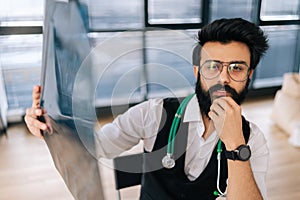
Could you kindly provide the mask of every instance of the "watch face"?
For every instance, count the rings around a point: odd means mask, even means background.
[[[249,148],[250,147],[244,146],[241,148],[240,148],[239,152],[239,156],[241,160],[248,160],[249,159],[251,155],[251,152]]]

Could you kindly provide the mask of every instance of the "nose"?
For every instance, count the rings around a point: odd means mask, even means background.
[[[229,66],[225,65],[224,64],[222,71],[220,72],[219,79],[219,83],[225,85],[229,83],[230,81],[230,79],[227,68]]]

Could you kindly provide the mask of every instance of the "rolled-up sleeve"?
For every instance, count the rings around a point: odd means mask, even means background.
[[[263,133],[262,132],[255,124],[251,123],[250,124],[251,132],[248,144],[250,146],[252,155],[251,154],[250,162],[254,177],[257,184],[264,199],[267,199],[266,178],[267,173],[269,166],[269,151],[266,140]]]
[[[144,102],[135,106],[130,108],[129,110],[115,118],[112,123],[105,124],[105,125],[95,132],[95,138],[97,153],[97,158],[103,157],[108,158],[113,158],[125,151],[129,150],[140,142],[140,140],[144,140],[149,149],[155,140],[161,117],[163,101],[162,99],[153,99]]]

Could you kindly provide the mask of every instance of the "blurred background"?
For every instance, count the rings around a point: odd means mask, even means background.
[[[98,110],[113,106],[133,104],[155,97],[176,96],[184,96],[193,90],[195,81],[192,69],[192,42],[197,34],[198,30],[206,24],[218,18],[226,18],[239,17],[249,20],[260,26],[268,35],[270,48],[257,67],[250,85],[249,97],[254,97],[254,101],[249,102],[244,106],[246,115],[250,119],[254,119],[263,130],[270,143],[272,169],[268,178],[268,188],[272,200],[278,199],[296,199],[300,197],[299,187],[295,185],[300,183],[300,176],[296,174],[300,166],[300,161],[294,162],[296,156],[300,154],[299,150],[287,145],[287,136],[282,135],[282,131],[271,126],[272,122],[269,118],[272,110],[272,105],[276,92],[281,89],[286,73],[300,73],[300,0],[157,0],[132,0],[128,1],[112,0],[81,0],[82,11],[87,32],[87,39],[94,53],[93,61],[95,66],[100,65],[103,60],[111,61],[99,80],[95,92],[95,105]],[[45,149],[45,144],[27,135],[26,127],[22,123],[26,108],[31,106],[32,87],[37,84],[41,84],[43,76],[42,68],[44,21],[45,14],[47,10],[46,1],[40,0],[0,0],[0,132],[9,132],[7,141],[0,140],[0,189],[0,200],[5,199],[73,199],[56,173],[52,164],[50,156]],[[110,41],[119,42],[120,48],[124,45],[129,46],[132,51],[112,61],[115,49],[105,48],[105,44]],[[11,159],[25,156],[29,160],[28,154],[32,163],[24,164],[26,160],[17,160]],[[115,192],[111,187],[111,181],[105,181],[104,186],[111,192]],[[174,77],[179,75],[186,81],[184,85],[179,81],[174,81]],[[15,190],[28,196],[23,198],[15,194]],[[33,190],[41,190],[34,196],[28,194]],[[15,167],[23,165],[27,167],[25,171]],[[40,157],[35,151],[41,152],[47,157]],[[271,178],[279,174],[282,176],[275,180]],[[177,50],[188,56],[173,53]],[[48,186],[48,190],[41,186],[41,182]],[[64,3],[70,0],[55,0]],[[41,174],[46,174],[47,182]],[[163,49],[153,48],[161,45]],[[111,196],[107,191],[108,200]],[[29,182],[35,184],[29,187]],[[283,174],[289,170],[290,174]],[[40,174],[31,176],[36,172]],[[278,188],[284,185],[283,189]]]
[[[173,68],[189,80],[192,87],[195,81],[191,70],[185,70],[190,64],[167,52],[160,51],[146,48],[154,43],[160,43],[167,48],[177,48],[186,49],[187,42],[180,38],[174,38],[174,44],[165,39],[171,37],[168,29],[183,31],[192,38],[202,26],[215,19],[223,17],[241,17],[260,25],[268,35],[270,43],[270,49],[257,68],[251,85],[250,92],[256,95],[264,94],[268,92],[274,93],[282,84],[283,74],[289,72],[299,72],[300,54],[300,27],[299,0],[228,0],[224,1],[218,0],[179,0],[175,2],[171,0],[156,1],[152,0],[132,0],[128,1],[106,0],[95,0],[91,1],[83,1],[87,7],[89,32],[88,36],[93,47],[119,33],[127,31],[126,35],[122,35],[127,42],[138,49],[145,49],[145,51],[137,51],[124,58],[118,64],[118,70],[106,70],[106,75],[96,93],[96,107],[108,106],[113,89],[122,74],[134,67],[136,73],[131,73],[128,78],[129,82],[138,88],[134,93],[132,101],[138,101],[155,96],[164,96],[168,89],[152,84],[146,86],[144,82],[152,82],[158,76],[165,77],[164,73],[158,73],[154,68],[144,66],[148,63],[160,63]],[[0,0],[0,77],[1,111],[8,120],[16,120],[24,114],[25,108],[31,106],[31,96],[32,86],[40,83],[42,59],[43,27],[44,5],[44,0]],[[167,28],[160,32],[146,31],[150,27]],[[185,90],[173,82],[173,91],[181,91]],[[115,104],[122,104],[120,95],[120,101],[115,100]]]

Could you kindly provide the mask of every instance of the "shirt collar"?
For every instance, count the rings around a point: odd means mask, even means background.
[[[200,121],[202,121],[202,118],[198,101],[196,95],[194,95],[187,105],[184,115],[183,120],[183,122]]]

